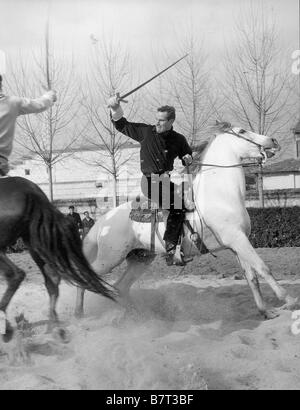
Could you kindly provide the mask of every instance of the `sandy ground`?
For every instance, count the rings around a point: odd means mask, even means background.
[[[294,321],[289,311],[283,311],[279,317],[271,321],[263,321],[258,314],[249,288],[244,280],[234,280],[235,275],[240,272],[237,263],[231,253],[227,251],[219,254],[215,260],[210,254],[198,257],[184,268],[167,268],[161,258],[156,259],[149,270],[137,283],[132,290],[132,299],[136,307],[135,312],[127,312],[115,303],[92,294],[87,294],[85,319],[75,320],[73,314],[76,289],[62,283],[58,310],[61,319],[65,320],[71,341],[64,345],[52,335],[46,334],[44,325],[34,327],[31,334],[7,344],[0,342],[0,389],[234,389],[300,389],[300,335],[294,335],[291,330]],[[47,318],[48,297],[36,267],[27,253],[11,255],[11,259],[28,272],[26,280],[18,291],[9,308],[8,315],[12,322],[17,315],[23,313],[28,321],[34,325]],[[279,249],[258,249],[258,253],[272,269],[275,276],[292,294],[300,296],[300,248],[283,248]],[[269,305],[279,305],[269,288],[263,282],[262,291]],[[26,363],[16,356],[16,347],[22,347],[28,356]],[[123,270],[121,265],[108,279],[113,280]],[[4,289],[4,282],[0,280],[0,294]]]

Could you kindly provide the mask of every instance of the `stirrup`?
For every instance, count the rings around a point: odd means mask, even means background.
[[[167,251],[166,262],[168,266],[174,266],[172,265],[179,266],[185,266],[186,264],[186,263],[182,257],[181,252],[181,246],[177,244],[176,248],[173,249],[168,252]]]

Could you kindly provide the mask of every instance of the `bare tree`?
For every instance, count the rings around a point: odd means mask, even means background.
[[[271,14],[267,14],[263,6],[255,11],[252,5],[239,19],[235,27],[236,44],[227,50],[225,60],[225,85],[223,89],[228,108],[233,117],[243,125],[248,127],[253,131],[263,134],[281,135],[289,126],[293,113],[292,106],[290,80],[291,82],[290,66],[283,66],[282,61],[286,61],[284,53],[280,45],[275,23]]]
[[[240,16],[234,28],[236,43],[227,48],[224,61],[225,79],[220,87],[223,91],[228,113],[239,125],[247,127],[251,130],[260,134],[270,134],[279,138],[289,130],[293,114],[293,103],[291,99],[290,74],[290,67],[283,66],[284,54],[279,42],[275,23],[271,13],[267,13],[263,6],[257,9],[250,5]],[[261,203],[263,207],[262,182],[262,176],[260,172],[259,179],[259,188]]]
[[[130,152],[128,156],[123,156],[124,148],[129,144],[129,139],[117,131],[114,127],[110,117],[110,111],[107,105],[108,99],[118,91],[124,92],[132,87],[131,81],[133,74],[128,52],[119,44],[115,43],[112,37],[108,40],[103,35],[101,41],[92,36],[93,46],[90,69],[86,83],[87,92],[84,92],[83,103],[89,124],[89,129],[88,136],[85,140],[88,144],[93,146],[99,153],[98,159],[93,161],[93,165],[102,168],[112,178],[113,204],[114,207],[118,205],[117,196],[118,191],[117,186],[119,174],[123,167],[132,159],[134,154]],[[128,107],[128,115],[130,116],[134,114],[135,103],[137,96],[134,95]]]
[[[73,60],[68,63],[65,57],[58,58],[50,48],[49,43],[49,31],[47,26],[45,38],[45,44],[40,53],[34,53],[26,57],[20,53],[18,61],[11,70],[9,84],[11,90],[19,95],[30,96],[34,96],[40,93],[40,89],[53,89],[58,91],[58,99],[55,105],[45,112],[34,116],[25,116],[19,117],[18,123],[19,131],[16,138],[16,142],[21,145],[26,152],[36,157],[45,164],[47,170],[49,181],[49,198],[53,202],[53,169],[54,165],[68,156],[73,155],[71,148],[81,137],[85,127],[80,122],[80,115],[79,111],[81,107],[78,101],[78,84],[75,76]]]

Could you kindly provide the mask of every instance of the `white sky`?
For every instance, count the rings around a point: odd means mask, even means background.
[[[4,51],[11,64],[18,64],[17,54],[21,51],[31,51],[43,49],[47,16],[50,16],[51,43],[56,53],[75,54],[77,67],[83,74],[87,71],[88,57],[91,53],[93,45],[90,37],[92,33],[98,40],[104,34],[108,37],[113,34],[114,40],[127,48],[134,60],[137,83],[147,79],[160,69],[165,68],[167,59],[164,53],[166,49],[172,58],[179,57],[177,40],[174,36],[175,31],[179,36],[192,26],[197,37],[202,41],[212,67],[220,76],[224,45],[230,46],[235,39],[233,27],[241,12],[250,2],[257,8],[263,3],[267,11],[273,14],[276,22],[280,41],[286,50],[287,67],[292,64],[291,53],[298,48],[299,24],[298,0],[0,0],[0,50]],[[161,55],[163,62],[159,63]]]
[[[51,38],[56,50],[62,50],[66,53],[74,53],[80,61],[85,61],[87,53],[91,50],[92,44],[90,37],[91,33],[98,38],[104,33],[109,34],[113,33],[115,40],[128,47],[130,52],[135,58],[136,64],[141,66],[146,71],[153,72],[152,56],[161,53],[164,47],[175,49],[174,31],[183,32],[192,23],[199,39],[203,39],[206,49],[214,62],[222,52],[225,38],[228,44],[234,39],[232,31],[232,24],[238,17],[240,11],[250,0],[0,0],[0,49],[4,50],[10,59],[14,59],[14,54],[20,50],[30,50],[41,47],[44,40],[45,26],[49,10],[51,31]],[[285,46],[289,56],[298,46],[298,0],[263,0],[268,10],[272,11],[277,22],[280,39]],[[251,0],[253,5],[259,5],[262,0]]]

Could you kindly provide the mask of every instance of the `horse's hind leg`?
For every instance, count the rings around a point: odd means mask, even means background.
[[[59,319],[56,310],[57,301],[59,296],[59,290],[60,278],[48,264],[46,264],[42,272],[45,280],[45,285],[49,295],[50,300],[49,311],[49,317],[50,321],[54,324],[58,324],[59,323]]]
[[[1,310],[6,317],[6,310],[12,298],[22,282],[25,277],[25,272],[16,266],[4,253],[0,253],[0,272],[4,272],[3,273],[8,284],[8,286],[0,302],[0,312]],[[6,330],[3,336],[3,341],[7,342],[11,340],[13,334],[13,330],[9,322],[5,318],[6,322]]]
[[[40,258],[34,251],[30,250],[31,255],[34,260],[40,269],[43,275],[45,281],[45,285],[49,295],[50,300],[49,311],[49,318],[50,322],[49,326],[49,330],[54,329],[52,328],[59,325],[59,319],[56,310],[57,301],[59,296],[59,289],[60,279],[59,275],[55,273],[54,269],[53,269]]]
[[[150,254],[146,251],[142,249],[134,249],[128,254],[126,258],[127,264],[127,268],[121,277],[113,286],[119,291],[121,298],[128,298],[130,289],[133,284],[147,269],[154,259],[155,255]]]

